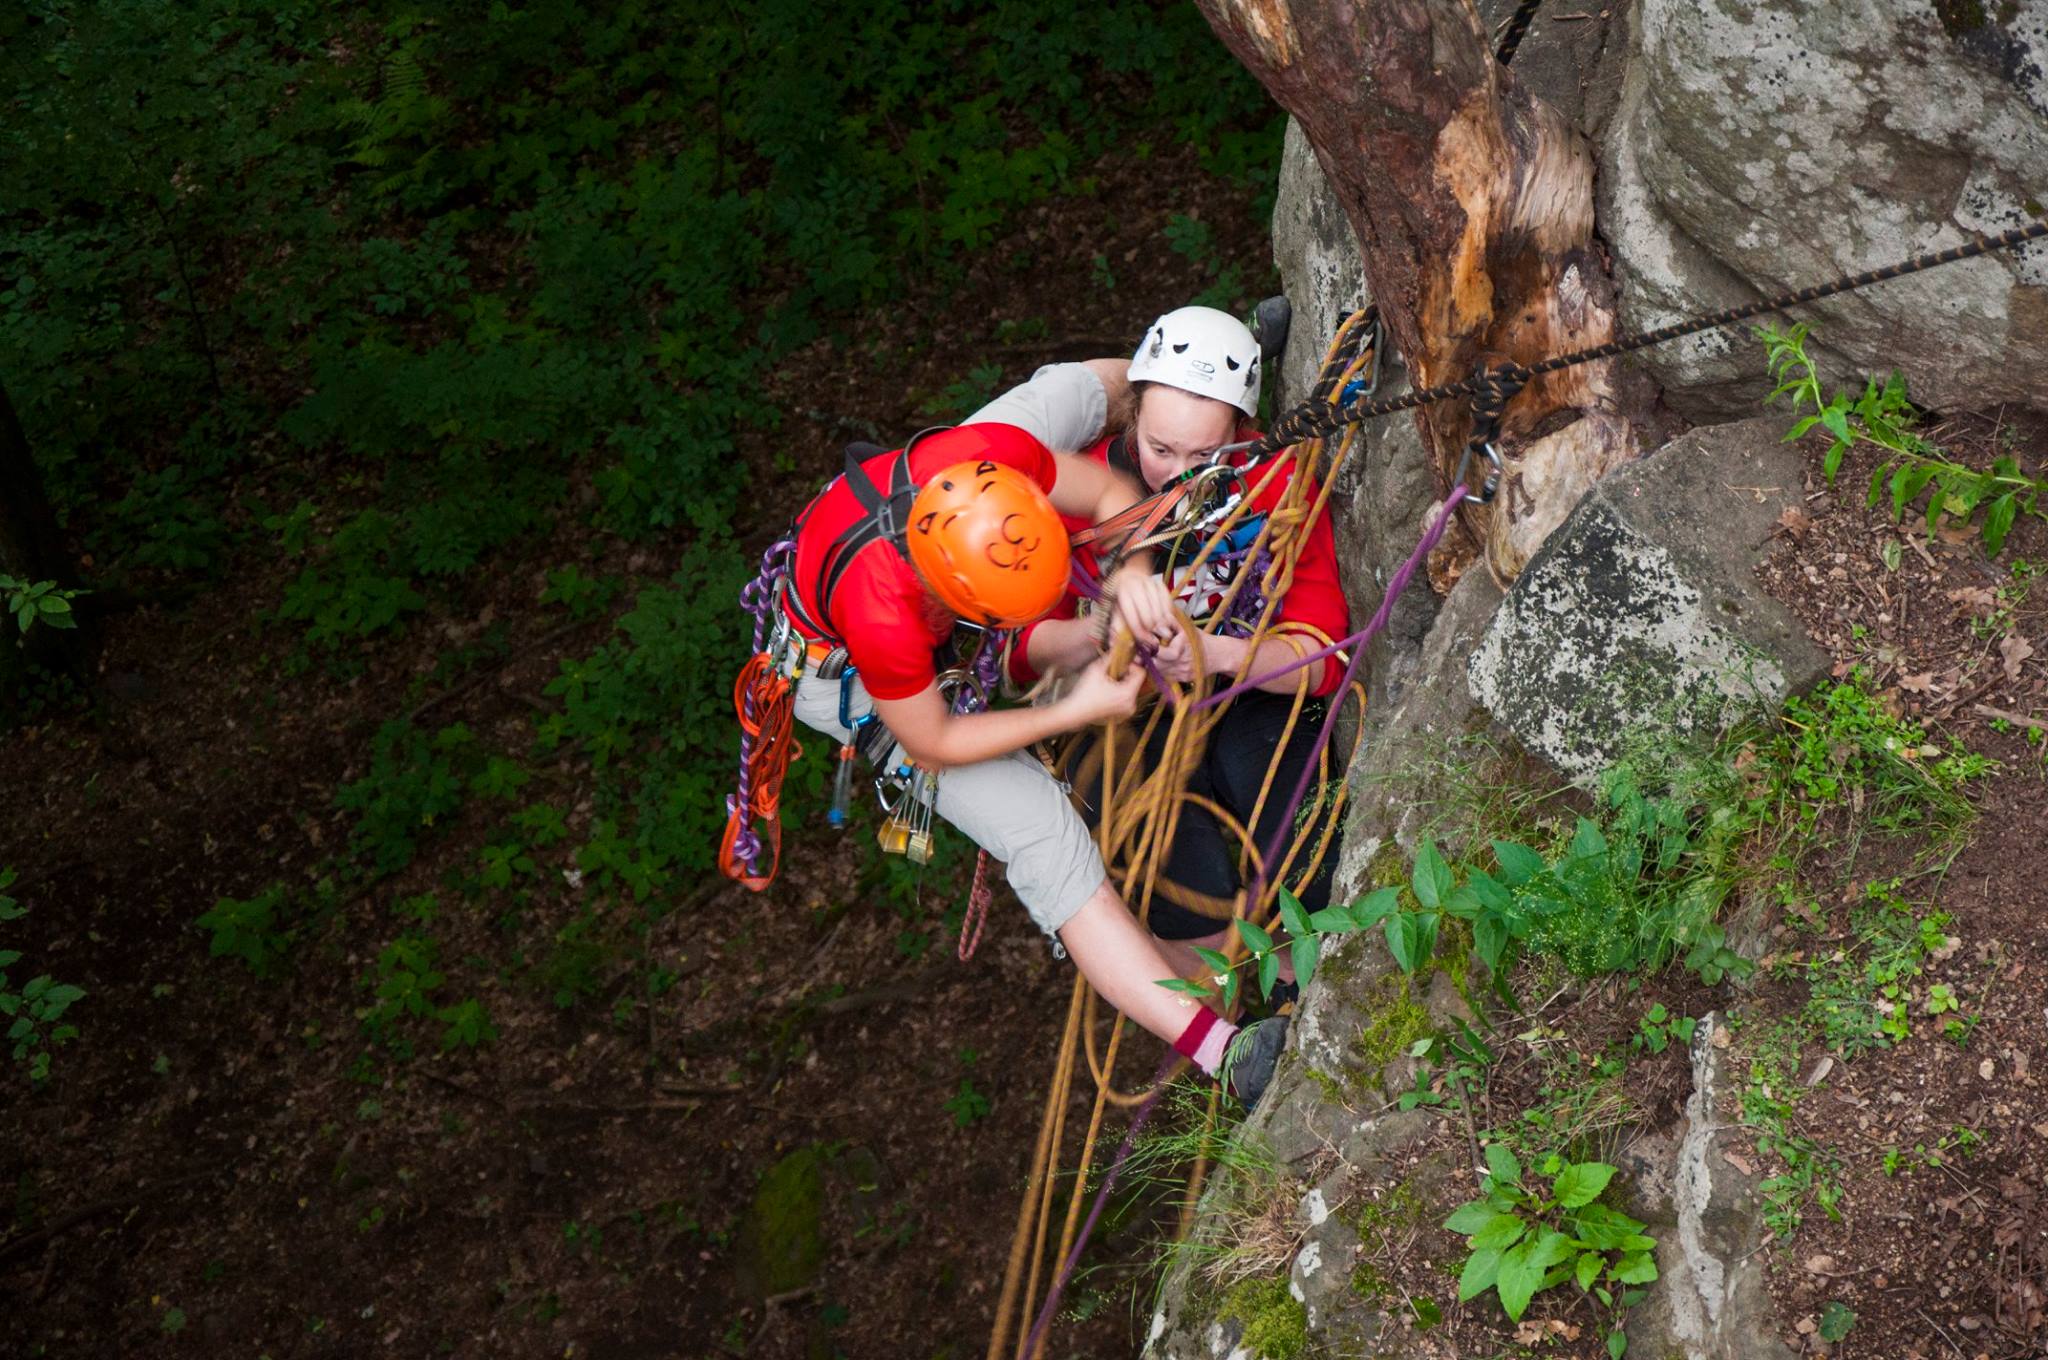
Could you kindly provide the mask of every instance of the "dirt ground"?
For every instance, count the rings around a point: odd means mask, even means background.
[[[98,711],[41,722],[0,745],[0,864],[16,868],[29,959],[88,992],[46,1087],[0,1100],[0,1164],[14,1207],[0,1242],[0,1353],[25,1356],[687,1356],[980,1355],[987,1333],[1072,973],[1002,893],[976,958],[956,963],[942,913],[965,897],[965,857],[893,881],[867,876],[795,780],[782,879],[759,898],[716,879],[692,890],[643,944],[676,978],[658,999],[639,994],[639,954],[615,952],[595,997],[565,1011],[531,977],[577,900],[551,859],[543,889],[501,916],[435,920],[445,955],[511,961],[482,996],[501,1035],[475,1054],[365,1065],[358,1030],[376,950],[406,925],[398,905],[475,862],[486,828],[460,823],[374,895],[344,903],[270,983],[208,956],[194,919],[219,899],[303,879],[348,833],[334,788],[361,771],[377,724],[411,711],[524,750],[558,663],[599,646],[610,618],[565,628],[538,604],[542,569],[565,562],[658,585],[670,554],[659,544],[591,550],[574,524],[477,574],[462,606],[422,618],[351,679],[280,673],[287,637],[254,617],[277,601],[284,573],[260,548],[244,555],[208,597],[241,605],[138,610],[110,624]],[[1099,196],[1047,201],[979,260],[962,288],[893,301],[785,371],[771,396],[797,415],[750,442],[756,552],[831,472],[846,438],[920,429],[937,394],[982,363],[1014,383],[1043,361],[1123,352],[1148,320],[1214,282],[1162,242],[1172,213],[1201,217],[1256,299],[1271,283],[1268,237],[1247,190],[1206,175],[1190,153],[1163,151],[1095,166]],[[765,1173],[795,1166],[822,1207],[815,1285],[763,1306],[743,1222]],[[1130,1269],[1076,1291],[1090,1320],[1063,1335],[1057,1354],[1128,1354],[1147,1281]],[[573,801],[593,782],[585,763],[567,754],[536,777]],[[1136,1225],[1104,1238],[1110,1256],[1140,1251]],[[908,339],[934,341],[906,372],[898,356]]]

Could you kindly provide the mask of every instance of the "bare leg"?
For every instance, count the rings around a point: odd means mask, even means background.
[[[1201,1002],[1158,985],[1159,981],[1178,976],[1156,940],[1138,922],[1106,879],[1058,932],[1063,945],[1096,990],[1113,1006],[1166,1043],[1171,1044],[1186,1030]]]

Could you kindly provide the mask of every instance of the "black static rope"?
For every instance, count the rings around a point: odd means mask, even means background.
[[[1253,464],[1297,443],[1324,438],[1345,426],[1447,400],[1478,396],[1509,375],[1519,380],[1515,390],[1535,378],[1589,362],[1602,360],[1944,265],[2001,251],[2048,236],[2048,222],[2035,222],[1994,235],[1980,235],[1963,244],[1753,302],[1616,339],[1597,346],[1552,357],[1530,366],[1513,363],[1479,371],[1471,377],[1345,408],[1305,402],[1283,414],[1260,440],[1246,451],[1246,464]]]

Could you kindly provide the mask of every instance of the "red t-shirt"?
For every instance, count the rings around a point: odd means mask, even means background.
[[[825,625],[847,646],[848,657],[872,698],[891,700],[913,697],[936,681],[934,654],[951,636],[956,617],[931,594],[894,544],[879,539],[863,547],[835,584],[827,613],[820,612],[816,598],[830,545],[848,528],[869,514],[842,476],[830,483],[801,515],[791,582],[802,610]],[[1037,438],[1014,426],[994,423],[954,427],[917,441],[910,455],[910,478],[919,485],[958,463],[987,460],[1021,471],[1050,493],[1058,473],[1051,453]],[[899,450],[891,450],[861,464],[871,480],[886,496]],[[812,636],[798,621],[798,632]]]
[[[1327,512],[1315,518],[1300,552],[1291,585],[1273,616],[1273,623],[1291,622],[1315,628],[1335,641],[1349,633],[1349,610],[1338,575],[1333,532]],[[1011,653],[1010,667],[1013,680],[1020,685],[1032,684],[1037,678],[1026,657],[1033,624],[1020,631]],[[1296,468],[1291,463],[1285,475],[1275,477],[1255,499],[1250,514],[1264,515],[1277,506],[1287,491]],[[1311,692],[1318,697],[1334,692],[1346,668],[1340,659],[1333,656],[1320,663]],[[1183,604],[1198,614],[1206,601],[1190,597],[1209,593],[1204,587],[1183,583]],[[1111,438],[1106,436],[1081,454],[1107,466]],[[1071,618],[1077,613],[1078,597],[1070,592],[1048,617]],[[1092,550],[1084,548],[1075,553],[1090,573],[1098,571]],[[1086,519],[1062,516],[1070,532],[1087,526]],[[1256,437],[1256,430],[1241,429],[1236,436],[1239,441]]]

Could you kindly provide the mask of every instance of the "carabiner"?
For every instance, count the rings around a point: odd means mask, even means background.
[[[1468,491],[1466,499],[1478,504],[1488,504],[1494,499],[1504,475],[1504,464],[1497,448],[1491,441],[1486,441],[1481,448],[1483,455],[1492,467],[1480,488]],[[1466,484],[1466,475],[1472,463],[1473,446],[1468,442],[1453,479],[1453,486]]]

